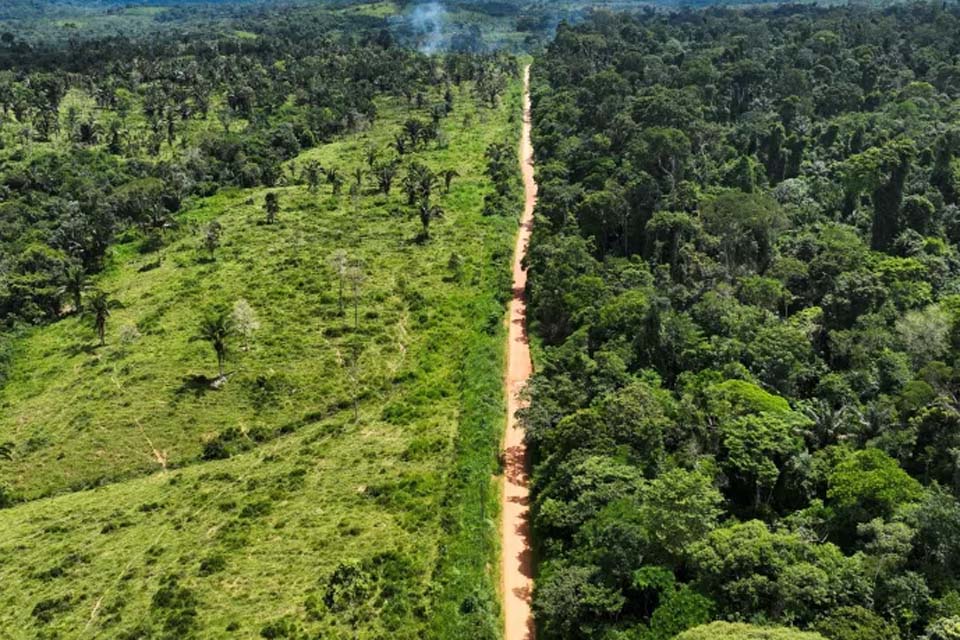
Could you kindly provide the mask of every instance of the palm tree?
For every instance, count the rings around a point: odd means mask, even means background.
[[[448,85],[446,88],[444,96],[444,101],[445,107],[448,113],[452,111],[454,106],[454,97],[450,86]]]
[[[366,173],[361,167],[356,167],[353,172],[353,177],[358,191],[362,186],[363,179]]]
[[[402,156],[404,155],[407,149],[407,140],[405,134],[399,133],[395,134],[394,141],[394,147],[399,155]]]
[[[0,458],[7,460],[13,460],[13,454],[15,446],[13,442],[6,442],[0,443]]]
[[[420,141],[422,137],[424,128],[424,123],[414,118],[407,119],[403,126],[403,131],[413,147],[415,147]]]
[[[419,162],[413,162],[408,166],[407,173],[403,180],[403,187],[408,199],[408,204],[413,206],[419,198],[429,200],[434,187],[437,182],[437,176],[425,165]]]
[[[127,133],[123,128],[121,121],[117,120],[113,120],[110,124],[109,129],[109,135],[108,150],[115,155],[119,155],[123,153],[124,147],[124,143]]]
[[[318,189],[320,181],[320,175],[323,170],[319,162],[312,160],[307,162],[303,171],[303,179],[307,182],[309,191],[314,192]]]
[[[175,222],[163,205],[159,203],[153,203],[146,206],[146,213],[147,217],[145,221],[145,226],[147,230],[157,230],[161,231],[175,226]]]
[[[210,343],[216,354],[218,365],[219,377],[224,378],[224,365],[227,355],[228,347],[227,343],[230,337],[234,334],[235,330],[233,319],[228,312],[221,310],[216,312],[208,314],[201,322],[199,329],[198,337]]]
[[[100,346],[105,345],[105,333],[106,323],[110,313],[110,303],[106,294],[101,291],[96,291],[89,297],[89,305],[94,317],[94,327],[97,332]]]
[[[438,129],[441,121],[447,114],[447,107],[443,104],[435,104],[431,109],[431,123],[434,129]]]
[[[367,164],[369,169],[373,170],[375,165],[376,165],[379,154],[378,149],[372,145],[367,147],[365,156]]]
[[[343,185],[345,181],[338,168],[331,168],[326,170],[327,181],[332,187],[332,194],[336,196],[340,194]]]
[[[417,187],[419,197],[426,200],[429,200],[434,190],[439,184],[439,177],[429,168],[424,165],[420,165],[417,170],[417,178],[418,182]]]
[[[378,163],[374,171],[378,184],[379,190],[385,195],[389,195],[393,182],[397,174],[397,161],[388,161],[390,162]]]
[[[265,200],[266,222],[269,224],[273,224],[280,209],[278,197],[276,192],[270,192],[266,194]]]
[[[844,404],[838,407],[833,406],[829,401],[821,398],[816,398],[805,402],[800,407],[802,412],[810,421],[810,426],[802,431],[802,435],[810,442],[819,448],[845,441],[864,432],[870,427],[864,415],[856,407]]]
[[[423,230],[421,238],[425,239],[429,239],[429,227],[432,220],[437,218],[441,218],[445,215],[443,209],[437,205],[431,205],[428,198],[423,198],[418,205],[418,211]]]
[[[82,306],[82,294],[88,284],[88,280],[83,266],[79,263],[74,262],[67,267],[64,273],[64,283],[60,290],[61,294],[66,294],[71,296],[75,313],[80,313]]]
[[[444,180],[445,193],[449,193],[451,188],[452,181],[460,175],[455,169],[450,168],[442,171],[439,176]]]

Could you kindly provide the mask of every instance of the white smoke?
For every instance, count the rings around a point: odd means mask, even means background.
[[[439,2],[427,2],[415,5],[409,16],[409,22],[412,28],[417,35],[419,49],[422,53],[431,54],[441,51],[444,47],[444,33],[447,21],[447,13],[445,7]]]

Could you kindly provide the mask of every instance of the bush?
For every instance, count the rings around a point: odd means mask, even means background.
[[[896,626],[886,621],[875,613],[863,607],[856,606],[838,608],[814,625],[815,630],[831,640],[899,640],[900,636]]]
[[[162,580],[160,588],[154,593],[151,603],[151,607],[154,618],[161,623],[164,631],[169,632],[162,637],[171,639],[175,638],[180,639],[190,637],[196,626],[198,599],[192,590],[179,584],[179,578],[173,575],[169,575]]]
[[[16,501],[14,497],[10,488],[6,485],[0,484],[0,509],[8,508],[13,505]]]
[[[762,627],[740,623],[715,622],[691,629],[678,635],[675,640],[825,640],[823,636],[812,632],[803,632],[795,629],[784,627]]]
[[[294,621],[288,618],[283,618],[271,622],[265,625],[260,631],[260,636],[268,640],[277,640],[281,639],[292,640],[306,639],[307,637],[302,628]]]
[[[953,616],[948,618],[940,618],[927,627],[926,633],[923,637],[923,640],[960,640],[960,617]]]
[[[226,568],[226,558],[222,555],[218,554],[214,554],[202,560],[199,567],[199,575],[204,576],[208,576],[220,572]]]
[[[56,614],[69,610],[72,601],[71,597],[66,595],[42,599],[34,606],[31,615],[41,623],[48,623],[52,621]]]
[[[235,427],[230,427],[221,432],[211,439],[204,443],[201,459],[206,460],[214,460],[225,459],[253,448],[256,444],[268,440],[272,434],[268,429],[257,426],[245,432]]]

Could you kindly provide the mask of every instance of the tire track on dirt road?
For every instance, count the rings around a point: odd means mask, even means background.
[[[533,563],[529,519],[528,463],[523,431],[514,414],[524,405],[520,393],[532,372],[532,363],[527,332],[525,291],[527,274],[522,266],[533,225],[533,212],[537,195],[537,185],[534,179],[529,87],[530,69],[528,64],[524,69],[523,120],[519,152],[524,187],[525,203],[515,247],[513,266],[513,296],[509,308],[507,364],[505,380],[508,412],[504,444],[505,469],[502,496],[502,584],[505,631],[504,640],[534,640],[535,630],[530,603],[532,592]]]

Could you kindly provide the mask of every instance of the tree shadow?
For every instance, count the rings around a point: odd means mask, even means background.
[[[196,398],[203,397],[208,391],[212,390],[212,385],[216,378],[210,378],[202,374],[190,374],[182,378],[181,385],[175,392],[175,396],[179,398],[188,395],[192,395]]]
[[[65,348],[64,351],[69,357],[74,357],[81,354],[91,355],[95,355],[100,343],[95,342],[76,342]]]
[[[158,258],[157,260],[146,263],[138,268],[138,273],[143,273],[151,271],[159,268],[162,264],[162,259]]]

